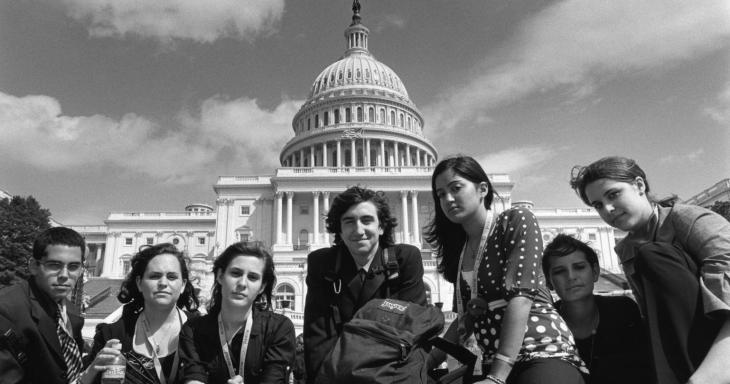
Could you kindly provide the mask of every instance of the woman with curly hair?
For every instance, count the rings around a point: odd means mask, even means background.
[[[125,382],[129,384],[146,383],[174,383],[179,376],[180,364],[180,356],[178,352],[178,336],[182,326],[188,318],[197,314],[198,302],[189,279],[189,272],[184,255],[172,244],[165,243],[151,246],[144,246],[131,260],[131,270],[124,279],[117,297],[124,306],[121,318],[112,324],[98,324],[90,357],[94,358],[86,372],[90,374],[82,376],[82,382],[100,382],[100,374],[113,359],[120,353],[126,357],[127,362]],[[121,350],[118,346],[114,344],[121,344]]]

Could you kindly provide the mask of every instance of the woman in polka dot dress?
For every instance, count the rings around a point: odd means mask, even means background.
[[[541,270],[542,241],[538,224],[534,216],[528,209],[514,208],[501,213],[496,218],[490,209],[494,194],[492,186],[482,167],[470,156],[446,158],[436,166],[432,179],[432,191],[435,203],[435,217],[427,230],[427,240],[434,246],[440,259],[439,270],[447,280],[455,284],[455,308],[459,315],[445,335],[448,340],[463,343],[471,334],[475,337],[483,353],[484,369],[480,377],[482,383],[494,384],[549,383],[561,384],[584,383],[582,374],[587,372],[576,351],[572,334],[553,306],[551,297],[545,285]],[[437,361],[441,358],[436,351],[431,358]]]

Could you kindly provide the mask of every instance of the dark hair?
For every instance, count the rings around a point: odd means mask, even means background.
[[[42,232],[35,240],[33,246],[33,258],[36,260],[40,260],[47,255],[46,247],[53,245],[64,245],[70,247],[79,247],[81,250],[82,262],[85,260],[86,246],[85,240],[79,233],[72,229],[65,227],[52,227]]]
[[[142,246],[138,252],[131,258],[131,269],[122,283],[117,297],[120,302],[127,305],[125,307],[125,312],[131,311],[138,312],[144,308],[144,299],[142,294],[137,287],[137,279],[142,278],[150,261],[159,255],[168,254],[175,256],[179,263],[182,277],[185,282],[183,289],[177,301],[176,306],[191,311],[197,310],[199,303],[189,276],[189,272],[186,259],[183,253],[178,250],[173,244],[167,243],[163,243],[150,246]]]
[[[432,196],[434,201],[434,208],[435,214],[433,219],[426,227],[426,239],[434,249],[439,260],[438,271],[443,274],[446,280],[453,283],[457,281],[458,257],[466,240],[466,233],[461,225],[450,221],[446,216],[440,205],[440,201],[436,191],[436,178],[441,174],[449,170],[462,177],[476,184],[484,182],[488,185],[488,192],[484,199],[484,205],[487,210],[491,209],[492,202],[496,194],[486,173],[479,163],[472,157],[459,155],[447,158],[438,163],[434,170],[431,179]]]
[[[335,245],[341,245],[343,241],[340,235],[341,231],[341,218],[345,213],[349,209],[353,206],[365,202],[371,202],[376,208],[379,223],[384,232],[379,238],[379,243],[382,248],[394,245],[393,235],[393,231],[397,224],[397,219],[391,215],[387,198],[384,192],[380,191],[376,191],[358,186],[353,186],[336,196],[333,201],[325,220],[327,231],[335,235],[334,242]]]
[[[551,274],[549,274],[551,259],[553,257],[562,257],[577,251],[579,251],[584,254],[590,265],[596,269],[600,268],[598,257],[595,251],[586,243],[566,234],[559,234],[544,249],[542,261],[542,269],[545,277],[548,281]]]
[[[600,179],[609,179],[622,182],[631,183],[635,181],[637,177],[641,177],[644,181],[645,191],[648,197],[650,190],[649,183],[645,173],[633,159],[617,156],[608,156],[600,159],[586,166],[577,166],[572,167],[570,184],[586,205],[591,205],[585,191],[587,185]]]
[[[262,310],[270,310],[272,307],[272,294],[276,279],[274,264],[272,256],[261,246],[255,243],[243,242],[238,242],[229,246],[214,260],[213,273],[214,282],[208,308],[209,313],[215,315],[220,314],[222,298],[221,287],[217,279],[218,275],[224,273],[230,264],[232,260],[239,256],[253,256],[263,260],[265,263],[262,280],[262,284],[264,284],[264,290],[256,299],[256,301],[262,300],[263,304],[256,307]]]

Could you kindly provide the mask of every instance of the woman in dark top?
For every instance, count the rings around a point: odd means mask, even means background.
[[[561,300],[556,303],[557,310],[565,320],[573,333],[580,356],[590,369],[589,384],[619,383],[628,384],[647,384],[653,382],[651,373],[647,334],[642,323],[638,307],[631,298],[623,296],[602,296],[593,294],[594,283],[599,279],[600,269],[597,255],[591,247],[579,240],[567,235],[560,234],[545,249],[542,265],[549,287],[555,290]]]
[[[93,378],[94,382],[99,382],[104,368],[119,352],[113,345],[121,342],[121,352],[127,360],[125,384],[159,383],[164,384],[174,383],[179,376],[180,358],[176,352],[178,348],[178,336],[183,324],[199,306],[189,279],[189,274],[183,254],[171,243],[143,247],[131,260],[131,269],[122,284],[118,298],[120,302],[125,304],[120,319],[112,324],[98,324],[90,356],[94,358],[90,366],[99,368]],[[82,377],[82,382],[90,381]]]
[[[267,383],[285,383],[287,379],[287,368],[293,365],[295,354],[295,336],[293,324],[287,317],[272,312],[270,304],[273,288],[276,282],[273,259],[263,248],[242,243],[235,243],[227,248],[215,261],[213,271],[215,278],[208,314],[191,320],[184,325],[180,337],[180,353],[184,368],[182,379],[185,384],[210,383],[246,384]],[[263,301],[263,305],[255,304]]]

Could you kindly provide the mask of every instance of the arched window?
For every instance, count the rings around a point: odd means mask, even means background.
[[[351,122],[351,111],[349,107],[345,109],[345,122]]]
[[[357,120],[358,122],[362,122],[363,120],[363,112],[362,107],[357,107]]]
[[[317,113],[315,116],[315,128],[318,128],[319,126],[319,117]]]
[[[371,123],[375,121],[375,115],[374,108],[370,107],[368,110],[368,121],[371,122]]]
[[[328,126],[329,124],[329,114],[330,113],[326,112],[324,114],[324,126]]]
[[[307,121],[307,130],[310,130],[311,128],[311,118],[308,118]]]
[[[344,162],[343,160],[344,166],[352,166],[351,161],[351,151],[348,149],[344,151]]]
[[[402,112],[399,116],[399,119],[400,127],[404,127],[404,118]]]
[[[334,122],[335,124],[339,124],[340,122],[340,114],[339,109],[336,109],[334,112]]]
[[[294,310],[296,309],[295,296],[295,290],[291,285],[286,283],[281,283],[276,289],[274,295],[274,307],[278,309],[285,309]]]
[[[397,125],[396,124],[396,116],[394,111],[391,111],[390,116],[390,124],[393,126]]]

